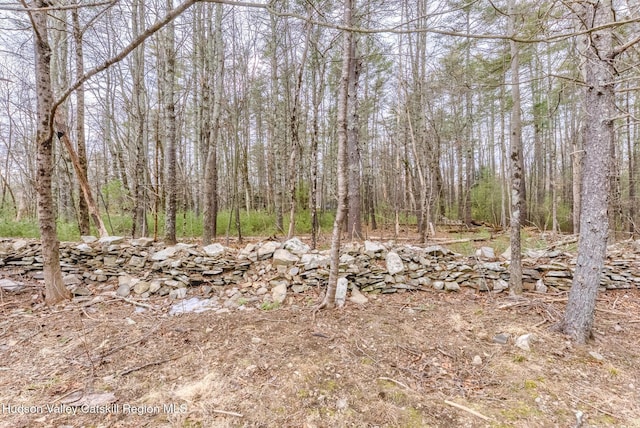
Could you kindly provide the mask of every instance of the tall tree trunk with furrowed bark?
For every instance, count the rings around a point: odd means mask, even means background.
[[[36,62],[37,122],[37,178],[37,202],[39,226],[41,236],[43,264],[45,287],[45,299],[48,304],[55,304],[72,296],[64,284],[59,261],[59,245],[57,234],[51,181],[53,166],[53,138],[51,113],[53,104],[53,98],[50,63],[51,59],[51,48],[48,40],[47,21],[47,12],[43,10],[35,10],[30,12],[33,26]],[[35,4],[37,8],[45,8],[49,3],[43,0],[38,0]]]

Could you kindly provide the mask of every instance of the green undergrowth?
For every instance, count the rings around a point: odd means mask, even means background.
[[[254,211],[248,212],[244,209],[240,214],[240,229],[243,236],[282,236],[288,230],[289,224],[288,216],[284,219],[283,232],[276,227],[275,214],[262,211]],[[33,218],[17,221],[0,216],[0,237],[40,238],[40,234],[37,219]],[[199,238],[202,234],[203,228],[202,215],[197,215],[191,211],[178,213],[176,220],[176,232],[179,239]],[[110,235],[130,236],[132,229],[132,218],[127,215],[104,214],[102,219]],[[76,222],[59,219],[57,223],[58,238],[62,241],[76,241],[81,238]],[[238,236],[235,215],[229,224],[230,211],[223,211],[218,214],[217,225],[217,233],[219,237],[226,236],[227,230],[231,237]],[[310,212],[305,210],[297,212],[296,219],[296,234],[309,234],[311,230]],[[147,222],[148,236],[153,236],[156,232],[158,237],[164,236],[164,213],[157,216],[157,228],[155,227],[156,219],[154,215],[147,215]],[[318,212],[321,231],[325,233],[330,232],[335,214],[328,212]],[[99,234],[93,225],[91,231],[94,236]]]

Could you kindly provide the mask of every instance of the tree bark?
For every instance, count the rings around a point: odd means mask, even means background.
[[[347,233],[350,239],[362,239],[361,202],[361,182],[360,178],[361,170],[361,162],[359,132],[358,97],[358,87],[360,68],[360,59],[357,54],[356,38],[352,36],[351,41],[349,64],[349,72],[347,142],[348,182],[348,208]]]
[[[87,163],[84,120],[85,100],[84,85],[80,85],[76,91],[76,125],[75,129],[77,152],[79,165],[79,169],[84,173],[84,177],[87,178]],[[72,15],[73,33],[75,45],[75,58],[76,76],[81,77],[84,73],[83,33],[80,27],[78,9],[72,9],[71,13]],[[78,203],[78,222],[79,230],[81,235],[90,235],[90,225],[89,208],[80,183],[79,185],[80,191],[80,195]],[[103,233],[101,228],[100,233]]]
[[[520,233],[522,217],[522,209],[524,196],[521,191],[524,172],[522,166],[523,148],[522,150],[519,74],[519,48],[514,40],[510,41],[512,86],[512,108],[510,137],[511,135],[511,151],[510,156],[512,172],[511,177],[512,196],[511,205],[510,232],[511,258],[509,269],[510,277],[509,285],[511,293],[517,295],[522,294],[522,271],[521,248],[521,237]],[[510,0],[509,5],[510,12],[509,23],[509,33],[513,35],[515,30],[514,0]]]
[[[337,115],[338,150],[337,157],[337,193],[338,197],[336,215],[333,226],[330,255],[330,274],[324,299],[318,308],[333,308],[335,304],[335,298],[339,269],[339,260],[341,240],[347,205],[347,163],[347,128],[349,72],[352,33],[344,30],[343,37],[343,55],[339,89]],[[352,8],[352,0],[344,0],[344,26],[348,28],[351,24]]]
[[[33,24],[36,62],[37,120],[37,154],[36,158],[37,168],[37,200],[38,216],[42,247],[43,266],[45,285],[45,300],[47,304],[54,304],[71,297],[71,294],[64,284],[59,261],[59,242],[57,237],[56,222],[52,192],[53,150],[53,140],[51,130],[51,113],[53,105],[53,98],[50,63],[51,59],[51,50],[48,39],[47,20],[47,11],[35,10],[29,13]],[[37,8],[45,8],[49,3],[44,0],[39,0],[35,3]]]
[[[614,135],[615,98],[614,93],[614,83],[617,73],[614,60],[613,35],[611,28],[590,33],[584,41],[585,71],[586,93],[584,99],[584,111],[586,115],[586,122],[584,146],[585,150],[581,200],[580,233],[575,273],[563,321],[560,325],[561,330],[578,343],[583,343],[592,336],[592,332],[597,291],[599,285],[605,257],[608,234],[608,209],[610,185],[611,153],[611,146]],[[595,27],[614,21],[611,0],[606,0],[597,3],[579,2],[575,5],[574,14],[585,30],[590,30]]]
[[[176,166],[176,140],[177,136],[176,127],[175,98],[175,64],[176,58],[174,26],[172,22],[167,25],[164,43],[165,58],[165,71],[164,75],[165,79],[165,98],[164,103],[166,118],[166,144],[165,163],[166,167],[165,184],[165,188],[167,195],[166,199],[165,220],[165,234],[164,241],[168,244],[176,244],[177,187]],[[173,9],[173,0],[167,0],[166,6],[168,10]]]
[[[211,129],[210,146],[207,153],[205,186],[204,211],[203,244],[207,245],[217,238],[218,194],[218,176],[217,159],[218,141],[220,137],[221,100],[223,91],[224,61],[224,46],[222,36],[222,4],[216,5],[214,37],[215,76],[213,98],[213,109],[211,121]]]

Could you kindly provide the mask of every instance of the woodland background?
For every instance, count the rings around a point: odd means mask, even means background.
[[[91,191],[110,234],[163,235],[167,210],[176,212],[178,236],[202,236],[205,207],[220,214],[210,235],[286,233],[293,218],[296,233],[311,233],[313,224],[330,225],[336,208],[337,112],[342,53],[342,3],[330,1],[285,1],[270,3],[275,15],[260,8],[198,3],[148,39],[130,55],[88,81],[61,106],[57,115],[88,174]],[[382,225],[415,224],[428,234],[427,221],[438,223],[445,217],[469,224],[474,220],[507,227],[510,216],[510,131],[512,123],[513,52],[506,34],[518,33],[520,109],[522,125],[525,209],[523,221],[544,230],[572,232],[578,223],[584,122],[581,36],[570,10],[555,2],[377,1],[353,4],[353,33],[348,122],[348,231],[358,237]],[[0,206],[2,235],[36,235],[36,104],[33,38],[28,16],[15,1],[1,11],[0,45],[3,59],[0,68]],[[48,16],[53,91],[58,97],[76,78],[114,55],[174,6],[172,1],[131,0],[50,9]],[[638,156],[640,101],[637,92],[639,50],[631,48],[621,63],[616,95],[617,114],[611,159],[610,228],[623,236],[635,235],[638,215]],[[89,232],[89,217],[68,152],[55,140],[53,188],[60,233],[67,240]],[[638,18],[638,4],[616,0],[616,21]],[[639,22],[610,28],[625,36],[639,31]]]

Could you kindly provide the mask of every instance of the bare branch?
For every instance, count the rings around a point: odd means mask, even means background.
[[[107,5],[113,5],[120,0],[110,0],[108,1],[93,3],[78,3],[69,5],[51,6],[35,8],[34,7],[30,7],[23,3],[22,7],[5,5],[0,5],[0,10],[5,11],[23,12],[46,11],[55,11],[70,10],[91,7],[95,7]]]

